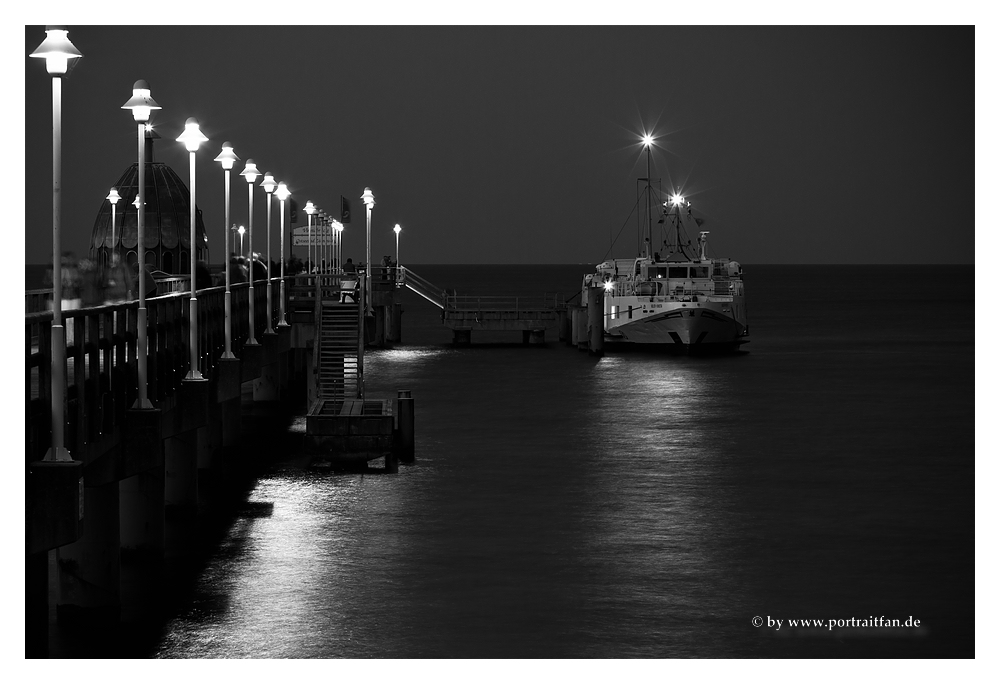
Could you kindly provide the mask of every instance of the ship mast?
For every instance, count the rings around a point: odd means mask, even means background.
[[[651,149],[653,138],[649,133],[643,136],[643,143],[646,149],[647,155],[647,174],[646,178],[647,184],[646,192],[647,200],[647,237],[645,241],[644,257],[649,258],[651,249],[652,229],[651,196],[651,182],[650,159]]]

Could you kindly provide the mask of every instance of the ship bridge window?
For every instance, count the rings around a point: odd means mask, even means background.
[[[687,278],[688,267],[684,266],[673,266],[669,268],[669,278]]]
[[[708,273],[709,267],[705,266],[700,266],[696,267],[690,267],[690,278],[707,278],[709,277]]]
[[[664,279],[662,278],[667,278],[667,267],[657,267],[649,270],[651,271],[650,275],[655,278]]]

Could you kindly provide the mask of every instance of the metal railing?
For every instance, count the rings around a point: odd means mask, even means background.
[[[66,334],[65,373],[66,383],[66,447],[71,451],[81,449],[101,435],[123,424],[126,410],[132,406],[137,396],[137,339],[138,300],[62,311]],[[153,404],[167,400],[178,390],[189,368],[189,292],[177,292],[147,299],[147,393]],[[49,446],[51,430],[51,345],[52,311],[26,313],[26,457],[30,460],[41,458]],[[225,348],[225,288],[220,286],[198,290],[198,370],[210,378]],[[249,285],[243,282],[231,286],[232,322],[232,351],[239,357],[249,333]],[[273,287],[272,298],[280,297],[280,278],[255,286],[255,335],[262,335],[267,325],[267,286]],[[272,326],[277,324],[280,309],[275,305],[272,312]]]
[[[411,270],[405,267],[399,267],[396,274],[397,282],[401,285],[407,287],[440,308],[444,309],[446,299],[448,296],[446,292],[415,273]]]
[[[562,294],[553,294],[546,293],[536,296],[491,296],[445,295],[445,309],[453,311],[498,311],[523,312],[564,309],[566,305],[565,298]]]

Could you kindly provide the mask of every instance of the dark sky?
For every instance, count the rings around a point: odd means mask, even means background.
[[[971,27],[378,26],[70,26],[69,37],[84,55],[63,82],[63,246],[84,257],[101,200],[135,157],[135,129],[130,113],[121,109],[136,79],[146,79],[162,109],[155,114],[156,156],[188,182],[187,152],[174,140],[192,115],[210,139],[197,159],[198,201],[207,224],[213,262],[221,262],[224,218],[223,173],[213,159],[227,139],[244,162],[248,158],[287,183],[295,198],[335,212],[341,194],[351,198],[355,217],[345,233],[345,257],[364,258],[364,213],[359,198],[366,185],[376,194],[372,239],[375,258],[394,252],[393,224],[400,223],[402,263],[598,263],[621,228],[613,256],[636,255],[635,178],[645,175],[645,158],[637,141],[645,129],[656,135],[652,175],[686,192],[711,229],[710,253],[749,263],[973,263],[975,250],[975,30]],[[42,60],[27,57],[44,38],[43,26],[25,26],[25,264],[51,260],[51,85]],[[234,172],[233,222],[246,223],[246,185]],[[255,247],[263,250],[263,199],[255,218]]]

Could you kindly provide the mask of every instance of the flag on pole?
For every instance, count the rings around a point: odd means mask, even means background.
[[[350,223],[350,208],[348,200],[342,195],[341,198],[341,223],[346,224]]]
[[[298,221],[298,205],[294,198],[290,197],[289,199],[290,213],[290,224],[295,225]]]

